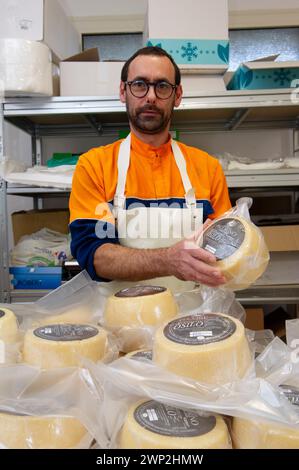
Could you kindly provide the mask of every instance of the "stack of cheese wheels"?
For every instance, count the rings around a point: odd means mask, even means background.
[[[119,448],[124,449],[226,449],[231,447],[230,438],[227,427],[222,417],[213,415],[207,416],[200,415],[198,411],[178,408],[157,402],[153,400],[147,401],[141,400],[133,405],[129,410],[124,424],[119,437]]]
[[[155,335],[153,349],[153,359],[155,363],[178,375],[188,377],[208,384],[219,385],[231,382],[243,376],[251,363],[251,355],[243,324],[235,318],[219,313],[208,313],[206,314],[196,314],[178,318],[158,329]]]
[[[74,324],[49,324],[27,331],[24,338],[23,355],[24,362],[46,369],[75,366],[79,366],[81,357],[85,357],[97,362],[104,357],[106,350],[107,334],[105,330],[94,325]]]
[[[106,304],[104,315],[104,322],[106,327],[113,330],[115,334],[121,337],[123,344],[121,348],[123,352],[129,352],[146,347],[146,342],[139,328],[150,326],[149,327],[157,326],[166,322],[174,318],[177,314],[178,308],[171,291],[164,287],[142,285],[124,289],[109,297]]]
[[[0,441],[1,445],[9,449],[63,449],[76,447],[87,433],[86,429],[76,418],[59,416],[55,417],[33,416],[0,412]]]
[[[299,449],[299,428],[293,428],[285,425],[269,422],[254,420],[254,421],[241,418],[234,418],[232,426],[232,435],[234,447],[238,449]],[[298,414],[299,412],[299,388],[288,385],[286,386],[281,386],[283,392],[290,401],[292,403],[298,407]]]
[[[250,221],[240,216],[230,216],[221,218],[215,221],[204,230],[201,240],[201,247],[214,255],[217,258],[216,265],[221,271],[227,280],[226,286],[233,290],[245,289],[253,283],[264,273],[269,261],[269,253],[262,234],[258,228]]]
[[[18,338],[18,324],[15,316],[13,312],[10,310],[6,308],[0,308],[0,340],[5,342],[3,343],[13,343],[17,342]]]
[[[126,358],[137,359],[135,360],[144,359],[151,361],[152,359],[152,350],[148,349],[142,349],[144,350],[140,350],[129,352],[131,353],[126,354]]]

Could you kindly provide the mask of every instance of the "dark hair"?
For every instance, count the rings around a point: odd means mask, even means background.
[[[168,58],[174,67],[175,73],[175,85],[179,85],[181,81],[181,74],[179,69],[177,65],[171,55],[166,52],[165,50],[160,47],[154,46],[148,46],[150,47],[145,47],[138,50],[126,61],[122,69],[121,74],[121,81],[126,82],[128,78],[128,73],[129,67],[131,63],[137,56],[144,55],[166,57]]]

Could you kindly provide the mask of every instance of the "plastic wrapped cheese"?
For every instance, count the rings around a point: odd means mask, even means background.
[[[177,314],[178,308],[173,296],[170,290],[165,287],[142,285],[126,288],[109,297],[105,306],[104,319],[104,326],[113,331],[119,341],[119,346],[120,350],[126,353],[149,347],[152,339],[152,328],[164,323],[174,318]]]
[[[124,289],[111,296],[108,298],[104,314],[105,318],[105,323],[109,328],[132,326],[148,325],[153,326],[167,321],[173,318],[177,313],[177,306],[170,291],[164,287],[141,285]]]
[[[251,354],[243,325],[239,320],[220,313],[202,313],[181,317],[172,321],[165,326],[160,327],[155,334],[153,349],[153,361],[159,365],[176,374],[194,379],[207,384],[219,385],[234,381],[238,378],[243,377],[251,363]]]
[[[18,324],[16,318],[14,314],[10,309],[0,307],[0,340],[4,341],[6,343],[15,343],[18,339]]]
[[[181,409],[152,400],[146,401],[142,400],[133,405],[129,410],[119,438],[119,447],[122,449],[225,449],[231,447],[229,434],[225,423],[222,417],[214,415],[206,416],[202,416],[197,410]]]
[[[249,420],[237,417],[233,418],[232,431],[232,435],[234,447],[238,449],[299,449],[299,428],[294,428],[276,423],[257,420]],[[287,385],[281,386],[282,390],[285,395],[294,405],[298,407],[298,414],[299,412],[299,388]]]
[[[44,369],[48,369],[62,367],[79,366],[81,357],[87,357],[93,361],[97,361],[103,358],[106,352],[107,332],[103,329],[93,325],[77,324],[48,324],[26,332],[24,339],[23,356],[24,362],[34,365],[39,366]]]
[[[145,349],[141,350],[133,351],[127,354],[126,355],[127,358],[136,359],[136,360],[143,359],[151,361],[152,359],[152,350],[148,349]]]
[[[252,284],[264,273],[269,261],[269,253],[264,240],[262,233],[251,221],[240,215],[230,215],[216,220],[205,229],[202,235],[201,243],[201,247],[214,255],[217,259],[216,264],[228,281],[225,286],[233,290],[245,289]]]
[[[70,417],[57,416],[57,417],[32,416],[0,412],[0,445],[10,449],[64,449],[76,447],[87,433],[86,429],[77,419]]]

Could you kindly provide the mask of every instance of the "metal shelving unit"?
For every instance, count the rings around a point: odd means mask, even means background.
[[[116,135],[119,130],[128,128],[125,106],[116,97],[94,97],[10,98],[0,104],[0,161],[3,157],[4,134],[3,130],[4,119],[31,135],[33,152],[32,159],[33,164],[41,164],[41,139],[46,136],[89,136]],[[240,91],[231,91],[185,96],[179,108],[175,111],[172,123],[173,129],[188,133],[214,132],[225,131],[232,132],[237,129],[294,129],[294,152],[299,150],[295,148],[295,134],[299,127],[299,89],[286,89],[284,90]],[[16,292],[11,289],[8,271],[8,265],[7,200],[7,195],[15,195],[31,197],[35,199],[61,196],[70,192],[58,189],[6,184],[0,177],[0,233],[1,239],[0,262],[0,302],[36,300],[40,293],[29,291]],[[254,187],[259,188],[273,187],[299,188],[299,170],[256,171],[251,173],[240,171],[227,171],[227,180],[230,188]],[[299,297],[298,292],[291,289],[297,302]]]

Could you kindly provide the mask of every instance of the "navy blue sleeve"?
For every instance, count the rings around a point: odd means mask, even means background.
[[[85,269],[93,280],[104,282],[109,282],[110,280],[100,277],[96,274],[94,266],[94,254],[97,248],[107,243],[119,244],[119,241],[117,231],[113,225],[96,219],[75,219],[69,226],[71,234],[71,251],[72,255],[78,262],[82,270]]]

